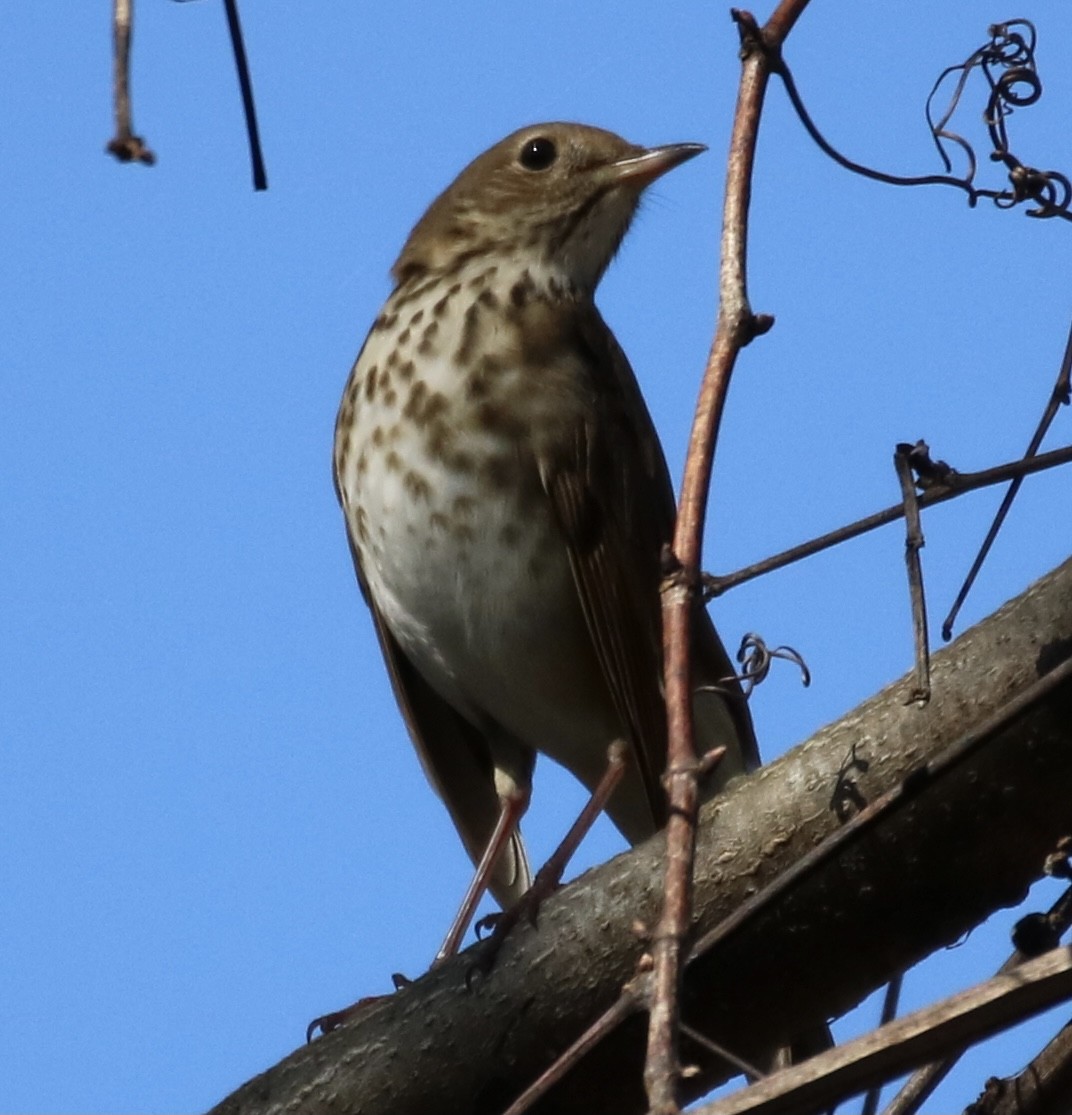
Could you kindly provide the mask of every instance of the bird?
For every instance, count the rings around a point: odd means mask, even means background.
[[[662,828],[668,816],[662,776],[667,749],[662,677],[660,585],[675,518],[674,492],[660,442],[630,363],[594,303],[596,288],[627,232],[648,185],[706,149],[696,142],[640,147],[603,128],[555,121],[521,128],[475,158],[434,201],[413,228],[392,269],[393,288],[368,334],[345,386],[335,426],[333,473],[354,564],[396,697],[425,772],[448,812],[478,873],[437,960],[455,951],[484,887],[505,910],[522,899],[533,879],[520,829],[539,753],[564,766],[592,792],[601,782],[612,746],[624,753],[624,774],[604,807],[615,827],[633,846]],[[726,748],[708,791],[759,765],[749,708],[728,655],[705,609],[697,607],[692,628],[695,733],[699,753]]]

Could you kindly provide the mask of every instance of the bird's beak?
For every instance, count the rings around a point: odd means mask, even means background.
[[[606,169],[610,180],[616,183],[628,182],[640,188],[644,188],[657,178],[686,161],[707,150],[705,145],[694,143],[682,143],[650,148],[632,156],[612,162]]]

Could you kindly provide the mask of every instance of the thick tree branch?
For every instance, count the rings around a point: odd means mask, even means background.
[[[688,1024],[749,1059],[818,1020],[847,1010],[891,975],[961,935],[996,908],[1018,902],[1048,853],[1072,825],[1067,809],[1072,780],[1072,684],[1055,685],[940,779],[920,774],[925,764],[1072,657],[1072,560],[933,657],[933,699],[925,709],[905,705],[913,680],[903,678],[769,767],[738,783],[704,810],[697,848],[696,909],[698,933],[706,933],[840,826],[845,816],[911,778],[918,792],[873,831],[843,849],[687,969],[683,1015]],[[465,987],[473,953],[462,955],[246,1084],[215,1110],[228,1115],[312,1111],[402,1115],[494,1115],[615,999],[643,950],[632,929],[636,919],[652,925],[660,910],[662,836],[576,880],[543,906],[538,928],[521,927],[506,941],[492,974]],[[646,1019],[635,1015],[601,1043],[536,1110],[559,1114],[645,1111],[642,1069]],[[729,1071],[688,1043],[682,1050],[701,1070],[687,1087],[697,1095]]]

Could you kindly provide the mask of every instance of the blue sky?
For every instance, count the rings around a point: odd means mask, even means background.
[[[160,157],[154,169],[117,165],[101,153],[110,134],[110,36],[105,5],[16,6],[7,21],[0,185],[0,388],[0,985],[1,1111],[163,1112],[204,1108],[299,1044],[308,1019],[426,967],[466,883],[470,866],[444,812],[425,784],[395,708],[356,586],[330,479],[331,427],[348,368],[387,290],[387,272],[413,221],[469,158],[517,126],[543,119],[583,119],[645,142],[704,141],[712,150],[658,183],[601,290],[600,304],[639,373],[676,477],[712,326],[722,172],[737,75],[734,31],[724,8],[706,3],[479,5],[300,6],[269,0],[242,9],[270,179],[267,195],[251,193],[240,106],[219,4],[139,4],[135,40],[135,124]],[[778,325],[741,358],[719,449],[706,554],[709,569],[731,569],[896,500],[893,444],[926,437],[937,455],[966,470],[988,466],[1023,450],[1050,389],[1068,332],[1069,225],[967,206],[954,191],[893,189],[847,176],[813,149],[774,86],[763,127],[753,206],[751,297]],[[857,159],[908,173],[937,171],[921,108],[934,76],[982,42],[989,21],[1025,14],[1038,22],[1044,99],[1010,124],[1024,161],[1071,170],[1072,14],[1060,0],[1036,0],[1015,12],[946,0],[912,6],[814,0],[786,50],[804,96],[830,138]],[[805,691],[790,668],[778,670],[753,700],[762,749],[773,757],[910,667],[912,642],[898,526],[731,593],[713,611],[728,644],[750,629],[803,652],[815,678]],[[979,619],[1067,555],[1067,472],[1030,481],[963,615]],[[998,499],[993,491],[927,513],[924,559],[934,634]],[[908,982],[910,1006],[989,974],[1006,952],[1011,911]],[[555,843],[582,799],[574,783],[542,762],[525,831],[538,861]],[[961,1107],[991,1073],[1014,1070],[1040,1040],[1017,1034],[952,1077],[930,1111]],[[622,847],[604,823],[582,849],[578,870]],[[1048,446],[1070,440],[1064,414]]]

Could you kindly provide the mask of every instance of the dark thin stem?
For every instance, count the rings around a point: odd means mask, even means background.
[[[638,1004],[644,996],[638,994],[634,984],[626,984],[618,1000],[564,1052],[530,1085],[520,1095],[502,1115],[521,1115],[532,1108],[570,1069],[587,1055],[603,1038],[637,1010]]]
[[[880,1017],[879,1026],[885,1025],[896,1018],[903,981],[903,972],[890,980],[886,987]],[[881,1096],[882,1088],[879,1084],[868,1091],[861,1109],[861,1115],[876,1115]]]
[[[942,626],[942,638],[947,641],[951,638],[956,618],[979,572],[1023,482],[1023,474],[1013,480],[1002,500],[997,512],[972,565]],[[1072,325],[1070,331],[1064,355],[1055,384],[1042,417],[1025,453],[1025,459],[1034,458],[1060,406],[1069,404],[1070,383],[1072,379]]]
[[[267,189],[267,180],[260,140],[251,81],[237,7],[237,0],[224,0],[224,4],[233,51],[242,100],[251,158],[253,182],[255,191],[263,191]]]
[[[732,1065],[741,1073],[752,1080],[761,1079],[764,1075],[758,1068],[741,1058],[731,1051],[696,1029],[683,1022],[680,1026],[681,1033],[708,1051]]]

